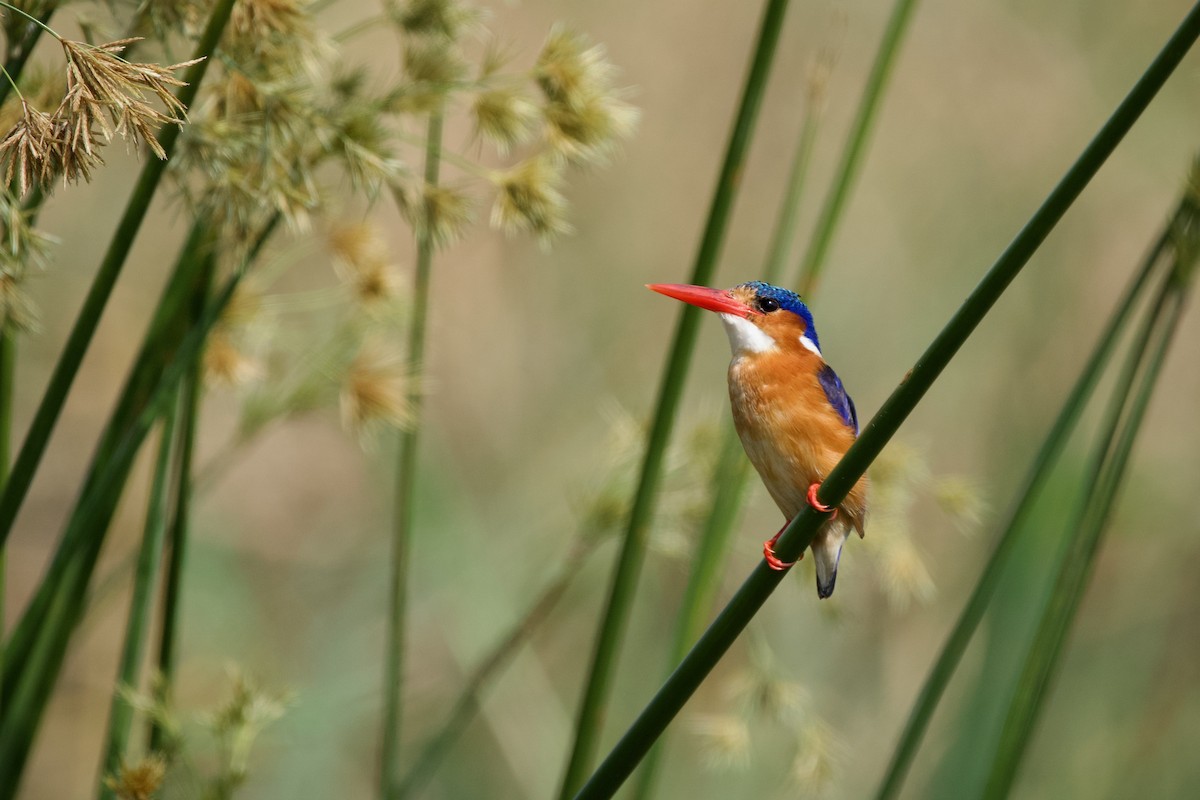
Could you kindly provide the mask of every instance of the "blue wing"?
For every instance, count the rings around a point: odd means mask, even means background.
[[[854,404],[836,373],[829,365],[825,364],[818,373],[818,379],[830,404],[848,426],[852,427],[857,437],[859,428],[856,410]]]

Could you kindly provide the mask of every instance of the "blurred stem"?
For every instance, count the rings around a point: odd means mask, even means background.
[[[597,537],[587,537],[578,539],[560,566],[558,573],[542,591],[508,634],[495,645],[491,651],[471,673],[440,730],[429,739],[416,762],[400,783],[394,800],[413,797],[423,789],[477,713],[483,689],[511,662],[522,646],[553,610],[585,562],[594,552],[602,540]]]
[[[751,470],[739,437],[728,418],[724,422],[721,449],[710,485],[711,504],[694,558],[677,623],[672,647],[668,657],[668,665],[678,664],[703,628],[703,623],[711,611],[719,585],[728,545],[744,499]],[[815,75],[810,81],[805,117],[795,147],[785,193],[760,279],[770,283],[776,282],[796,241],[799,225],[799,211],[823,106]],[[641,769],[639,782],[633,797],[646,800],[652,796],[665,746],[664,740],[649,753]]]
[[[886,28],[864,91],[856,117],[845,145],[835,181],[823,207],[802,264],[799,292],[807,296],[814,288],[822,273],[827,255],[851,189],[859,171],[874,120],[894,64],[897,51],[916,5],[916,0],[897,0]]]
[[[594,652],[577,718],[574,739],[558,797],[565,799],[574,794],[595,760],[616,661],[633,603],[667,445],[673,427],[699,325],[699,310],[689,305],[681,312],[666,365],[619,559],[612,577],[606,607],[599,627]],[[788,4],[788,0],[768,0],[765,6],[758,38],[702,239],[689,283],[708,283],[716,267],[752,135],[757,119]]]
[[[390,581],[389,621],[385,660],[384,712],[380,782],[380,798],[394,797],[397,783],[401,717],[408,560],[415,510],[415,490],[423,389],[419,384],[412,394],[412,423],[401,435],[395,481],[395,506]],[[425,151],[425,222],[416,230],[417,256],[412,315],[409,328],[407,362],[419,377],[423,373],[432,262],[435,245],[433,239],[433,206],[427,192],[438,185],[442,139],[443,111],[440,107],[430,114]]]
[[[137,560],[133,589],[119,670],[110,707],[107,743],[99,777],[99,795],[102,800],[113,800],[115,793],[105,780],[107,776],[117,776],[124,758],[132,726],[134,709],[123,695],[123,690],[136,690],[140,681],[141,664],[150,621],[151,604],[158,575],[168,515],[169,476],[176,435],[177,403],[172,403],[162,422],[158,452],[155,464],[143,536]]]
[[[36,471],[75,377],[93,337],[106,304],[147,212],[182,128],[177,125],[166,125],[159,135],[160,144],[166,155],[165,159],[150,158],[146,161],[71,331],[66,344],[39,405],[0,499],[0,547],[5,542]],[[231,13],[234,0],[217,0],[193,57],[203,59],[189,68],[177,96],[185,108],[191,107],[214,51]]]
[[[189,372],[183,377],[179,390],[181,400],[179,444],[172,470],[172,490],[174,509],[168,535],[168,552],[162,602],[162,618],[158,657],[158,702],[168,705],[174,686],[178,647],[183,574],[186,567],[192,499],[195,486],[193,479],[194,452],[203,382],[203,355],[201,351],[193,361]],[[148,752],[161,751],[165,745],[165,732],[155,719],[150,727]],[[211,289],[211,277],[210,288],[197,296],[198,303],[193,305],[194,318],[199,320]]]
[[[1183,311],[1190,277],[1180,277],[1192,270],[1179,259],[1138,336],[1114,392],[1103,430],[1102,444],[1097,448],[1085,495],[1068,526],[1069,538],[1037,629],[1026,652],[1023,668],[1008,710],[983,797],[996,800],[1008,797],[1060,662],[1068,633],[1077,614],[1143,418]]]
[[[241,264],[222,286],[197,322],[189,325],[179,303],[196,295],[196,278],[169,282],[122,393],[109,419],[50,568],[10,639],[8,670],[4,676],[3,692],[9,706],[0,722],[0,773],[9,779],[0,783],[0,800],[10,800],[19,786],[19,778],[87,595],[87,589],[106,534],[138,450],[156,420],[164,414],[180,382],[202,352],[207,336],[232,298],[244,274],[280,220],[276,213],[259,233],[256,242]],[[187,263],[205,262],[194,253]],[[182,257],[190,252],[185,246]]]
[[[1138,271],[1127,288],[1035,458],[992,553],[961,614],[929,674],[901,735],[877,796],[881,800],[887,800],[898,795],[935,710],[989,604],[1017,538],[1052,467],[1058,460],[1083,412],[1137,302],[1159,264],[1170,240],[1169,225],[1147,255]]]
[[[16,343],[16,334],[10,322],[5,319],[0,325],[0,491],[8,480],[11,442],[13,407],[15,397]],[[0,544],[0,676],[4,674],[6,649],[5,628],[5,596],[7,588],[6,548]],[[2,693],[0,691],[0,718],[3,718],[4,707]]]
[[[974,290],[969,295],[823,483],[817,497],[826,505],[838,505],[936,380],[939,375],[1133,125],[1200,34],[1200,4],[1195,5],[1139,81]],[[611,797],[775,589],[786,573],[773,570],[762,560],[622,738],[576,797],[582,799]],[[803,552],[826,517],[809,506],[792,520],[777,543],[776,552],[781,561],[793,561]]]

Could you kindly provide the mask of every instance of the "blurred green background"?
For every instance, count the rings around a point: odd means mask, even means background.
[[[641,287],[687,277],[760,13],[755,3],[527,2],[493,6],[490,27],[531,60],[552,22],[565,21],[604,44],[642,114],[638,132],[611,167],[575,176],[568,190],[576,232],[547,251],[482,231],[439,255],[435,266],[418,528],[413,551],[404,735],[407,758],[441,722],[463,676],[516,620],[578,535],[580,509],[611,461],[611,408],[645,417],[679,308]],[[835,597],[818,604],[808,572],[788,580],[676,723],[661,797],[860,797],[874,789],[924,674],[977,576],[1009,498],[1122,286],[1171,209],[1200,140],[1200,56],[1194,52],[900,433],[932,474],[967,476],[992,509],[975,535],[964,537],[926,492],[917,495],[906,523],[937,593],[904,609],[890,603],[862,542],[849,543]],[[1183,2],[927,2],[920,3],[813,309],[827,356],[868,418],[1138,76],[1189,6]],[[277,425],[242,450],[199,501],[185,599],[179,706],[212,709],[227,690],[227,663],[294,695],[288,714],[261,737],[242,797],[372,797],[376,780],[392,449],[386,438],[363,450],[330,409]],[[1200,674],[1200,585],[1191,573],[1200,551],[1197,320],[1193,314],[1180,331],[1069,650],[1017,786],[1017,797],[1192,797],[1200,793]],[[546,798],[556,789],[616,542],[609,542],[587,563],[560,606],[487,695],[482,712],[424,797]],[[822,47],[837,52],[804,211],[810,222],[820,205],[889,7],[888,3],[793,3],[719,274],[722,286],[757,278],[802,113],[806,72]],[[169,246],[181,235],[172,205],[161,202],[115,295],[9,546],[8,629],[38,581],[164,277]],[[140,534],[149,461],[129,490],[101,568],[93,606],[72,650],[22,785],[25,799],[87,796],[93,788],[127,604],[127,565]],[[969,797],[961,775],[990,754],[984,732],[1018,657],[1002,647],[1006,631],[1025,627],[1054,542],[1033,530],[945,701],[908,784],[908,797]],[[42,221],[60,239],[56,264],[29,287],[43,312],[42,330],[23,347],[18,380],[17,435],[32,413],[134,174],[134,160],[117,154],[92,184],[59,193]],[[659,683],[686,574],[686,545],[653,549],[620,668],[605,743],[613,742]],[[767,717],[750,718],[748,757],[722,758],[712,723],[738,713],[735,688],[761,669],[796,689],[829,750],[827,781],[796,785],[795,736]],[[724,418],[727,346],[715,320],[705,320],[678,436]],[[760,557],[759,543],[779,526],[778,512],[756,481],[727,571],[727,595]],[[199,462],[220,451],[237,423],[238,392],[213,388],[204,405]],[[329,284],[330,254],[316,242],[272,292]],[[412,237],[386,201],[372,213],[408,274]],[[353,50],[386,77],[398,69],[393,36],[381,30]],[[324,14],[335,30],[375,7],[342,3]],[[1044,504],[1048,522],[1067,500],[1069,476]],[[447,127],[452,148],[469,141],[462,119]]]

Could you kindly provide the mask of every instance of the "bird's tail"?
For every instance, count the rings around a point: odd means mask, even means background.
[[[842,547],[848,535],[850,527],[837,521],[832,521],[821,527],[811,544],[816,572],[817,595],[822,599],[830,597],[834,590]]]

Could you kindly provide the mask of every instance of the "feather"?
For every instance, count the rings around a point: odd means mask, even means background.
[[[832,368],[828,364],[824,364],[818,373],[818,379],[830,404],[847,426],[851,427],[857,437],[859,428],[856,410],[853,402],[845,390],[841,381]]]

